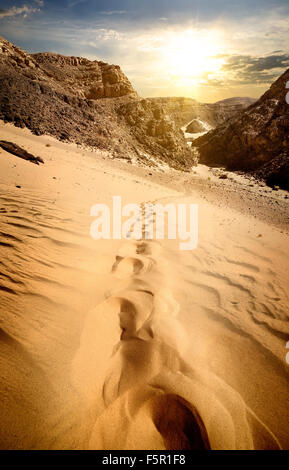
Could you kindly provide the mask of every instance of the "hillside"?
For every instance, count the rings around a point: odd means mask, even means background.
[[[224,166],[228,169],[250,171],[264,179],[270,184],[278,184],[284,188],[289,189],[289,162],[288,158],[289,140],[288,134],[289,126],[289,106],[286,102],[286,84],[289,79],[289,69],[275,81],[267,92],[255,103],[241,113],[233,117],[227,122],[194,141],[193,146],[199,151],[199,161],[207,165]]]
[[[152,98],[148,99],[153,103],[156,103],[162,106],[165,110],[165,111],[176,124],[179,128],[193,120],[198,119],[205,122],[211,127],[215,127],[224,122],[231,117],[249,106],[256,101],[252,98],[232,98],[214,103],[201,103],[193,99],[180,97],[170,97],[166,98]]]
[[[0,38],[0,119],[20,127],[27,127],[37,135],[48,134],[62,140],[107,150],[117,157],[145,162],[149,159],[151,164],[156,160],[164,162],[172,167],[186,170],[191,168],[195,161],[182,133],[167,116],[161,106],[142,99],[137,95],[128,79],[117,65],[110,65],[100,61],[93,61],[78,57],[68,57],[52,53],[28,54],[5,39]]]

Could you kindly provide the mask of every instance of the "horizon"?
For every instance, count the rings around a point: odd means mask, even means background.
[[[0,9],[0,23],[1,33],[4,37],[29,53],[50,52],[71,56],[79,56],[119,65],[141,97],[178,97],[191,98],[204,103],[210,103],[233,97],[250,97],[258,99],[289,66],[289,51],[287,40],[289,29],[289,4],[283,0],[276,1],[273,6],[269,0],[257,0],[253,6],[246,0],[240,6],[236,0],[197,1],[180,0],[177,6],[170,0],[139,3],[137,7],[129,0],[94,1],[90,0],[55,0],[7,1],[3,0]]]

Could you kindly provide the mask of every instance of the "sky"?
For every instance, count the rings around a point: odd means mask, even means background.
[[[205,102],[213,102],[234,96],[244,96],[259,97],[282,72],[289,68],[289,0],[95,0],[0,0],[0,34],[28,52],[51,51],[67,55],[76,55],[120,65],[138,93],[143,97],[156,96],[186,96]]]

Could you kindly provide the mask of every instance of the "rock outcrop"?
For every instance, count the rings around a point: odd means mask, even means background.
[[[110,65],[100,61],[92,61],[79,57],[68,57],[52,53],[28,54],[5,39],[0,38],[0,118],[17,126],[29,128],[35,135],[48,134],[62,140],[107,150],[114,156],[129,160],[136,159],[145,162],[152,157],[150,161],[161,160],[176,168],[188,170],[196,161],[183,136],[161,106],[156,103],[152,106],[150,101],[142,100],[137,94],[119,66]]]
[[[42,158],[38,156],[36,157],[22,148],[16,144],[8,141],[0,140],[0,148],[1,148],[7,152],[16,156],[22,159],[27,160],[35,164],[39,165],[39,163],[44,163],[43,159]]]
[[[197,161],[193,159],[191,150],[187,145],[183,147],[184,136],[181,130],[177,128],[165,112],[163,108],[157,104],[149,102],[149,100],[144,99],[139,101],[134,100],[119,106],[117,111],[119,115],[126,123],[130,128],[131,134],[148,155],[154,155],[154,146],[158,146],[159,155],[164,162],[176,169],[188,169]]]
[[[270,88],[259,100],[241,113],[233,117],[227,122],[194,141],[192,145],[198,149],[200,162],[209,165],[224,166],[231,170],[255,171],[257,175],[262,176],[265,180],[272,181],[276,184],[280,183],[284,188],[283,172],[288,170],[289,126],[289,106],[286,101],[286,85],[289,80],[289,70],[287,70]]]
[[[79,57],[70,57],[52,53],[40,53],[30,55],[41,67],[45,71],[47,76],[61,82],[61,87],[65,87],[67,91],[81,98],[93,99],[119,97],[131,94],[136,94],[130,82],[117,65],[112,65],[99,61],[91,61],[87,59]]]
[[[278,186],[284,189],[289,190],[289,150],[288,150],[275,157],[267,163],[263,164],[260,169],[255,171],[254,175],[258,178],[265,180],[267,184],[273,187]]]
[[[206,132],[207,130],[207,129],[202,122],[197,119],[193,119],[186,128],[186,132],[189,133],[194,133],[192,134]]]

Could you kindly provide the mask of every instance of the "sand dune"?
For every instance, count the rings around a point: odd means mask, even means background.
[[[91,152],[44,137],[36,137],[25,131],[1,124],[0,138],[12,141],[44,159],[44,164],[39,167],[0,151],[0,320],[1,420],[0,447],[6,449],[273,449],[289,447],[288,424],[288,367],[285,361],[288,334],[288,233],[235,210],[206,201],[198,191],[185,192],[181,183],[178,190],[162,183],[162,173],[156,173],[158,184],[145,177],[145,169],[128,168],[121,162],[111,161],[108,154]],[[111,205],[112,195],[121,195],[124,201],[144,204],[151,201],[199,203],[199,247],[193,251],[180,251],[176,240],[145,240],[145,226],[142,240],[93,240],[90,236],[90,207],[99,201]]]

